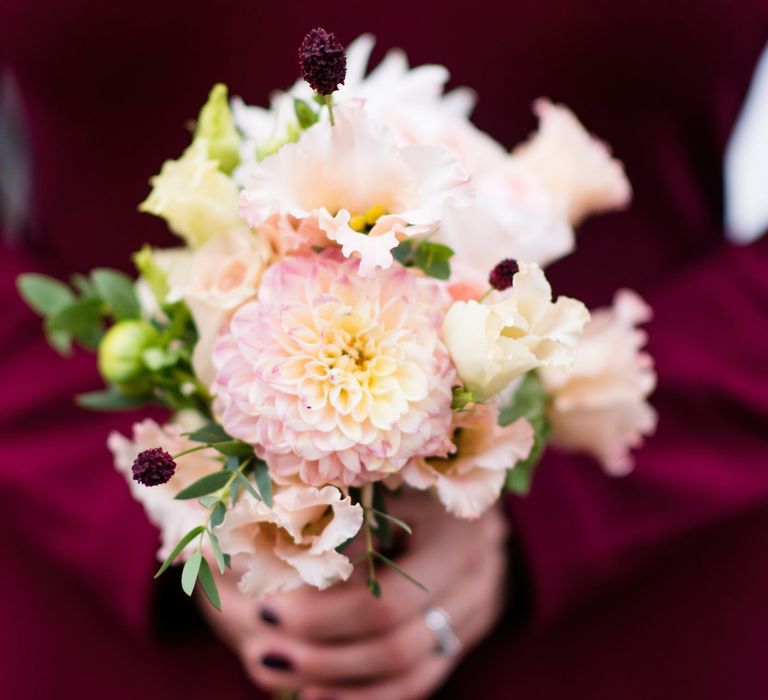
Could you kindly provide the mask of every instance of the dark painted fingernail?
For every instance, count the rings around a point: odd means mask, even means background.
[[[274,670],[283,671],[292,671],[293,666],[289,659],[283,656],[275,654],[267,654],[261,657],[261,663],[266,667]]]
[[[275,626],[279,625],[279,619],[275,612],[271,609],[267,607],[261,607],[259,613],[261,620],[266,623]]]

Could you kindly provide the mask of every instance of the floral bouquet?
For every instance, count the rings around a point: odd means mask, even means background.
[[[228,99],[225,85],[215,85],[199,115],[191,144],[178,160],[165,162],[140,210],[162,217],[184,243],[173,249],[142,248],[134,257],[138,280],[108,268],[73,278],[71,286],[40,275],[23,275],[18,286],[28,304],[45,318],[46,337],[65,355],[74,342],[98,350],[98,366],[108,388],[77,397],[80,406],[107,411],[161,403],[174,413],[169,423],[138,422],[130,439],[114,432],[107,440],[117,466],[161,533],[159,576],[174,562],[184,562],[181,585],[190,596],[198,583],[215,607],[221,606],[214,573],[240,560],[242,592],[254,597],[307,584],[322,589],[351,577],[355,564],[364,563],[369,589],[379,596],[378,565],[400,569],[390,553],[394,529],[410,532],[409,525],[388,512],[387,503],[401,489],[429,490],[456,518],[477,518],[507,490],[524,495],[546,444],[592,453],[614,475],[631,468],[630,450],[654,429],[655,413],[646,401],[656,381],[639,324],[650,318],[647,306],[631,291],[618,292],[613,306],[590,314],[581,301],[553,294],[542,267],[574,249],[574,226],[592,213],[627,206],[631,191],[622,167],[565,107],[538,100],[539,131],[510,153],[468,121],[474,98],[466,88],[443,93],[448,71],[434,64],[410,69],[403,54],[393,50],[372,73],[365,72],[374,39],[364,34],[345,51],[331,34],[316,28],[305,37],[299,52],[303,80],[273,96],[268,110]],[[343,549],[354,540],[361,555],[352,562]]]

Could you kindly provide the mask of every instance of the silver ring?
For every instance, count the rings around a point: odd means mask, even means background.
[[[435,653],[444,656],[456,656],[461,650],[462,644],[454,632],[451,623],[449,614],[443,608],[436,606],[432,606],[425,611],[424,620],[427,627],[433,634],[436,642]]]

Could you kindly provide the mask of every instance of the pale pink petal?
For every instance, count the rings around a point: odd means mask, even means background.
[[[656,413],[646,401],[655,386],[656,378],[651,357],[642,350],[647,335],[635,326],[650,319],[651,310],[637,295],[628,290],[621,290],[615,298],[613,307],[596,310],[582,337],[573,348],[574,363],[567,374],[548,368],[539,371],[545,387],[552,397],[549,416],[552,427],[552,441],[566,449],[590,453],[598,459],[611,474],[624,473],[632,467],[630,451],[642,442],[643,437],[652,433],[656,424]]]
[[[609,149],[606,145],[589,134],[570,110],[561,105],[556,105],[545,99],[540,99],[533,105],[540,122],[538,132],[514,152],[514,158],[537,174],[554,198],[561,211],[574,226],[591,214],[626,207],[631,199],[631,189],[621,163],[612,157]]]

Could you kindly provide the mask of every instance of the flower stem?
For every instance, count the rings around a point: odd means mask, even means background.
[[[369,511],[366,507],[363,512],[363,523],[366,547],[366,552],[368,560],[368,581],[369,587],[375,585],[376,579],[375,565],[374,562],[375,553],[369,519]]]
[[[251,458],[247,458],[239,467],[238,470],[232,472],[232,475],[227,482],[221,489],[221,495],[216,503],[212,504],[208,510],[208,516],[204,524],[205,530],[200,534],[197,548],[197,552],[201,551],[206,532],[210,531],[210,525],[214,510],[219,503],[224,504],[226,508],[226,501],[229,497],[229,490],[239,472],[241,475],[246,466],[251,462]]]
[[[171,456],[175,459],[177,459],[188,454],[205,449],[212,447],[208,444],[203,444],[183,451]]]
[[[333,100],[331,95],[325,95],[325,102],[328,108],[329,112],[330,123],[332,127],[335,126],[335,121],[333,111]]]

